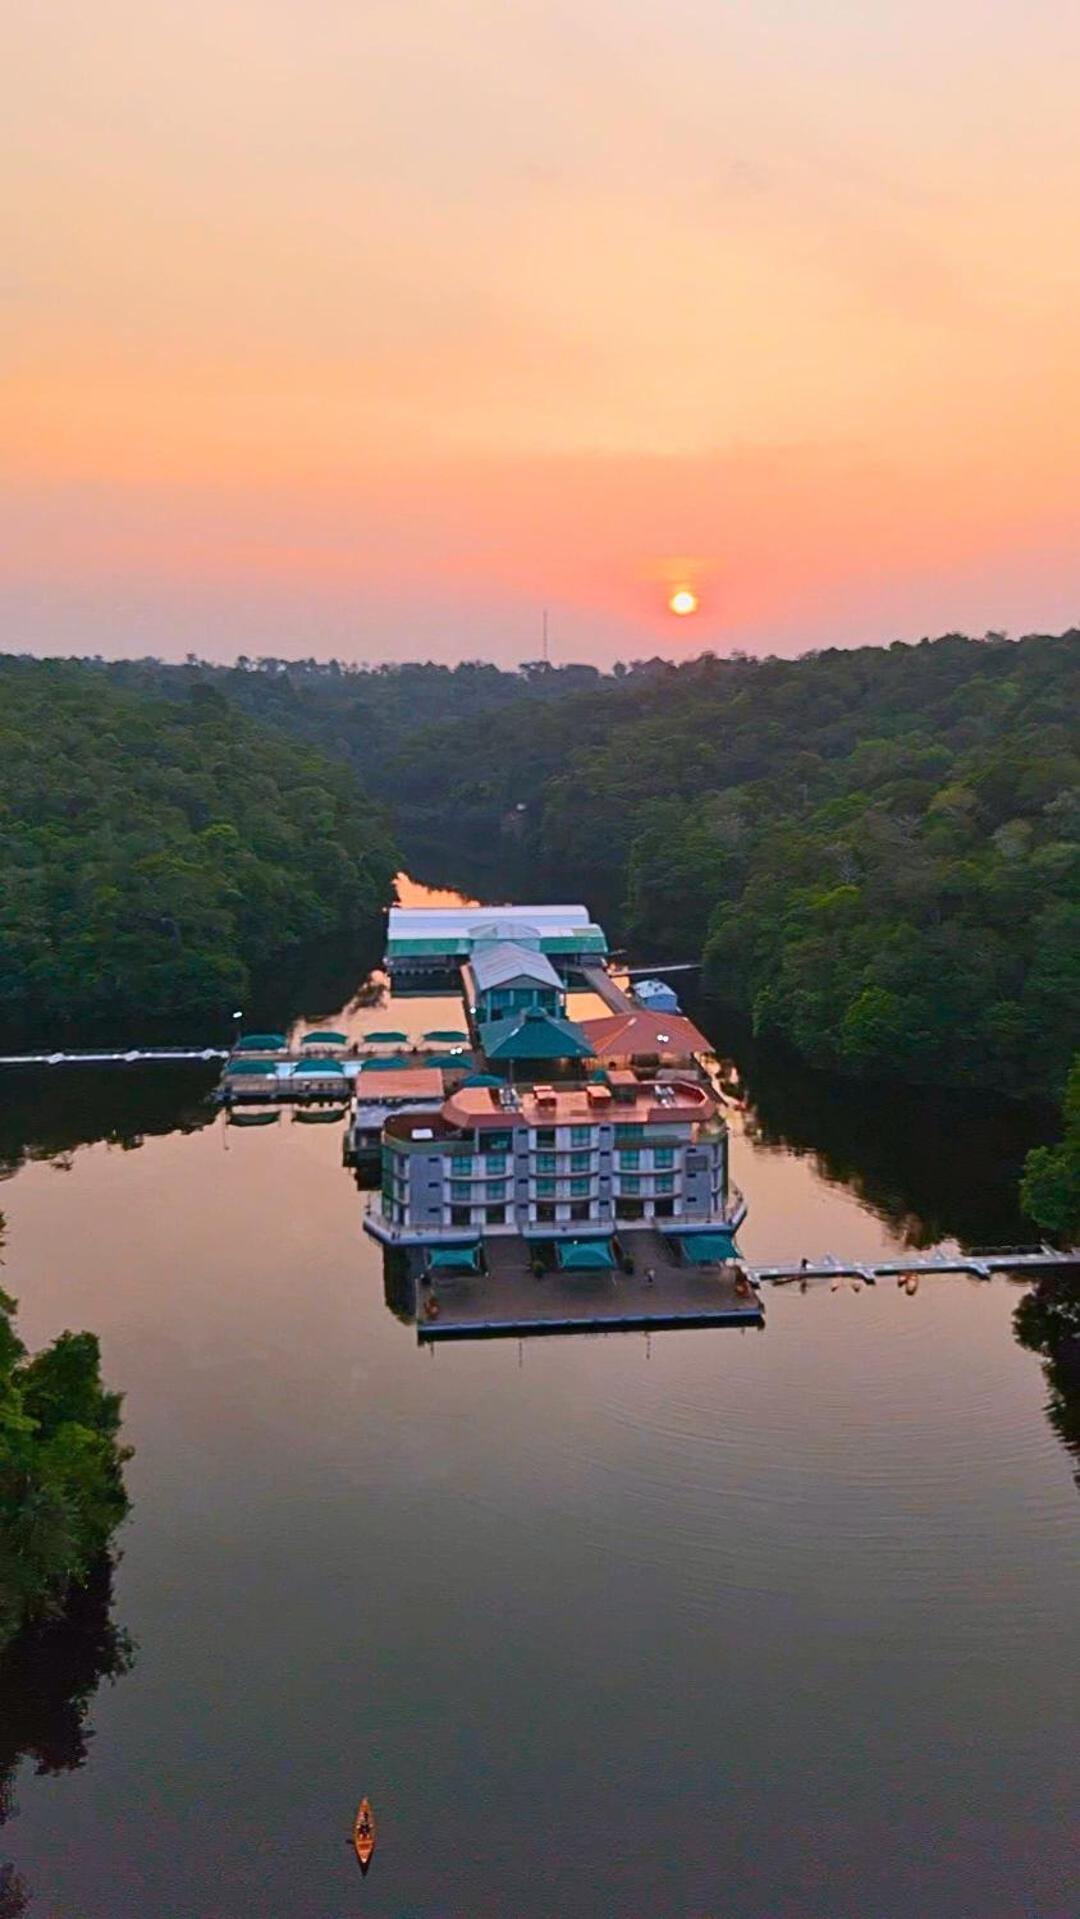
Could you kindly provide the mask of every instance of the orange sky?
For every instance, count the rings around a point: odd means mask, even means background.
[[[0,218],[0,647],[48,650],[529,657],[549,605],[554,656],[607,659],[706,646],[781,651],[961,628],[1057,626],[1080,619],[1080,137],[1074,132],[1080,13],[1053,0],[907,0],[746,0],[325,0],[59,0],[7,13],[0,49],[11,95],[0,136],[7,200]],[[681,623],[663,611],[669,590],[686,582],[702,610]]]

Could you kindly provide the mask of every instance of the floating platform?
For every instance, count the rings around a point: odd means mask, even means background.
[[[660,1235],[637,1233],[633,1236],[634,1271],[547,1271],[541,1279],[532,1272],[527,1246],[518,1238],[485,1241],[486,1272],[438,1279],[430,1286],[417,1285],[417,1336],[420,1344],[455,1339],[656,1330],[678,1327],[762,1327],[765,1309],[755,1290],[746,1297],[736,1290],[737,1272],[730,1266],[689,1266],[677,1261]],[[439,1310],[433,1318],[425,1316],[424,1301],[434,1298]]]

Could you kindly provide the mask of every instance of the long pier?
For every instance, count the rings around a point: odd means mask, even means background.
[[[966,1253],[936,1250],[927,1254],[875,1262],[847,1261],[829,1253],[814,1261],[809,1260],[787,1265],[754,1265],[744,1261],[744,1270],[753,1283],[785,1284],[852,1277],[873,1285],[877,1279],[899,1278],[937,1273],[965,1273],[988,1281],[996,1273],[1037,1272],[1080,1265],[1080,1248],[1060,1249],[1042,1245],[1036,1247],[996,1248]]]
[[[24,1053],[0,1055],[0,1066],[40,1066],[137,1063],[146,1061],[158,1063],[192,1061],[209,1062],[229,1057],[229,1049],[224,1047],[185,1048],[178,1047],[162,1047],[119,1050],[80,1050]]]

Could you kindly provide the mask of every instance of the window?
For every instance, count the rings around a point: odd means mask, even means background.
[[[570,1221],[587,1221],[590,1216],[589,1202],[575,1202],[570,1205]]]
[[[537,1194],[550,1197],[554,1197],[556,1188],[556,1181],[552,1178],[539,1178],[536,1183]]]
[[[474,1171],[473,1159],[472,1155],[453,1155],[452,1160],[452,1171],[454,1176],[464,1176],[469,1175]]]
[[[621,1196],[616,1203],[616,1213],[618,1218],[628,1221],[633,1220],[641,1220],[644,1216],[644,1203],[639,1199],[630,1199]]]
[[[486,1223],[490,1225],[505,1224],[506,1220],[506,1209],[505,1205],[486,1206],[485,1213]]]
[[[570,1193],[573,1197],[588,1195],[590,1183],[588,1177],[584,1178],[572,1178],[570,1181]]]
[[[467,1204],[470,1198],[470,1187],[468,1182],[453,1180],[451,1184],[450,1194],[451,1202]]]
[[[506,1181],[488,1182],[485,1186],[485,1199],[489,1202],[503,1202],[506,1198]]]
[[[588,1172],[590,1164],[590,1154],[586,1152],[575,1152],[570,1155],[570,1169],[572,1173]]]
[[[591,1130],[589,1126],[576,1125],[571,1127],[570,1134],[570,1141],[571,1147],[588,1147],[591,1142]]]
[[[535,1136],[537,1148],[554,1148],[556,1144],[556,1132],[554,1128],[549,1127],[537,1129]]]
[[[671,1218],[674,1214],[674,1200],[670,1199],[658,1199],[655,1203],[654,1212],[655,1218]]]
[[[638,1125],[617,1125],[615,1129],[615,1142],[617,1146],[640,1144],[642,1136],[642,1127]]]
[[[484,1173],[488,1175],[506,1172],[506,1156],[504,1152],[495,1154],[488,1152],[484,1168]]]
[[[618,1155],[618,1161],[620,1168],[628,1168],[637,1169],[640,1164],[640,1152],[636,1150],[621,1150]]]
[[[512,1144],[512,1137],[509,1131],[492,1132],[483,1139],[482,1150],[486,1156],[504,1154],[511,1150]]]
[[[624,1175],[620,1182],[621,1191],[625,1194],[635,1194],[640,1192],[641,1186],[640,1177],[636,1175]]]
[[[655,1181],[655,1190],[657,1194],[669,1194],[674,1192],[674,1174],[658,1174]]]
[[[469,1206],[455,1205],[451,1207],[451,1224],[455,1226],[467,1226],[471,1224]]]
[[[556,1216],[556,1209],[554,1204],[549,1202],[539,1202],[536,1208],[536,1216],[538,1223],[554,1223]]]
[[[542,1174],[554,1174],[556,1170],[556,1154],[543,1152],[537,1156],[537,1171]]]
[[[657,1147],[654,1152],[654,1163],[657,1168],[669,1168],[674,1166],[674,1150],[669,1147]]]

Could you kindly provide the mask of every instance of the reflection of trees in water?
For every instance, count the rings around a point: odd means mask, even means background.
[[[86,1761],[92,1735],[87,1718],[92,1697],[103,1680],[114,1680],[131,1670],[135,1653],[129,1636],[112,1622],[113,1564],[104,1557],[83,1587],[74,1588],[61,1616],[25,1629],[9,1644],[0,1662],[0,1824],[15,1813],[14,1780],[22,1760],[30,1759],[39,1775],[76,1769]]]
[[[254,980],[245,1010],[245,1023],[249,1030],[286,1030],[296,1020],[316,1022],[335,1014],[354,999],[363,1004],[366,980],[382,959],[383,945],[381,934],[375,942],[362,940],[358,935],[334,938],[313,946],[306,944],[279,958],[270,972]]]
[[[0,1663],[0,1825],[16,1814],[15,1783],[20,1764],[28,1759],[39,1776],[73,1770],[85,1764],[93,1732],[87,1720],[92,1699],[102,1680],[114,1681],[131,1669],[135,1651],[128,1635],[112,1620],[113,1564],[106,1556],[99,1563],[84,1586],[73,1590],[61,1616],[25,1630],[6,1648]],[[0,1919],[17,1919],[29,1910],[30,1890],[12,1863],[0,1861]]]
[[[387,1309],[405,1324],[414,1325],[416,1318],[416,1287],[411,1275],[408,1257],[400,1248],[384,1247],[383,1253],[384,1298]]]
[[[1067,1449],[1077,1458],[1076,1479],[1080,1486],[1080,1271],[1075,1270],[1042,1278],[1017,1306],[1013,1321],[1019,1343],[1044,1357],[1044,1374],[1049,1390],[1046,1414]]]
[[[194,1131],[212,1122],[215,1111],[208,1098],[221,1069],[216,1065],[183,1066],[149,1063],[92,1067],[58,1065],[52,1068],[6,1068],[5,1099],[0,1104],[0,1178],[14,1173],[26,1160],[49,1159],[65,1167],[76,1148],[101,1141],[132,1151],[148,1136]]]
[[[911,1245],[920,1246],[955,1237],[962,1245],[1015,1244],[1038,1237],[1019,1209],[1018,1184],[1027,1148],[1053,1136],[1055,1121],[1052,1111],[990,1096],[900,1085],[869,1085],[816,1071],[785,1051],[755,1043],[743,1022],[706,1003],[699,1016],[722,1056],[734,1060],[753,1111],[746,1118],[750,1138],[812,1156],[825,1178],[852,1188],[859,1198]]]

